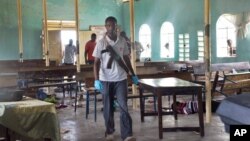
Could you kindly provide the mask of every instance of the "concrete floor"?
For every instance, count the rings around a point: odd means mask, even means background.
[[[101,109],[103,103],[99,102],[98,103],[97,122],[94,121],[94,114],[93,107],[91,107],[90,112],[89,118],[85,120],[85,110],[84,101],[80,103],[84,104],[82,107],[78,107],[75,114],[73,107],[68,101],[68,107],[63,109],[59,109],[58,114],[60,122],[62,141],[105,141],[104,133],[105,129],[104,122]],[[163,138],[161,141],[229,141],[229,134],[225,133],[224,129],[224,125],[216,114],[213,114],[212,119],[212,123],[208,124],[205,123],[205,136],[200,138],[200,135],[194,132],[168,132],[163,133]],[[143,124],[140,120],[140,114],[139,110],[134,110],[130,107],[130,113],[132,117],[133,121],[133,132],[138,141],[159,141],[158,134],[158,117],[145,117],[145,121]],[[173,116],[169,115],[163,117],[163,126],[181,126],[185,125],[189,126],[198,126],[198,114],[184,115],[178,114],[178,120],[175,122]],[[115,113],[115,125],[116,129],[115,136],[115,141],[121,141],[120,135],[119,118],[119,109]],[[129,105],[131,105],[131,100]],[[148,107],[153,107],[149,105]],[[204,116],[205,119],[205,113]]]

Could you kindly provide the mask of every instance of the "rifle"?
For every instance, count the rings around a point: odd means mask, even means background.
[[[112,47],[113,46],[108,45],[105,50],[102,50],[101,53],[109,52],[110,54],[110,58],[107,65],[107,68],[111,68],[111,67],[113,60],[117,61],[120,66],[121,67],[125,70],[128,75],[129,75],[129,70],[125,63],[124,62],[121,58]],[[134,71],[130,70],[132,74],[132,72]],[[141,87],[140,85],[137,86]],[[134,74],[133,74],[131,75],[136,75]]]
[[[121,67],[129,74],[129,70],[128,68],[122,59],[116,52],[112,47],[113,46],[108,45],[105,50],[102,50],[101,53],[109,52],[110,54],[110,58],[107,64],[107,68],[111,68],[111,67],[113,60],[117,61],[117,62],[120,66]]]

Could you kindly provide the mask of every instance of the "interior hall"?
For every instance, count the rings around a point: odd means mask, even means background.
[[[250,17],[250,0],[0,0],[0,141],[163,141],[215,141],[244,140],[250,133],[250,63]]]

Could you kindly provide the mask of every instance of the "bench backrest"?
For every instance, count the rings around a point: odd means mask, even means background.
[[[223,85],[221,87],[221,91],[228,90],[237,89],[246,88],[250,88],[250,72],[247,72],[243,73],[229,74],[225,74],[224,76]]]
[[[231,63],[222,63],[212,64],[211,67],[211,71],[231,71],[232,69],[239,70],[248,70],[248,71],[250,70],[250,66],[249,62],[233,62]]]

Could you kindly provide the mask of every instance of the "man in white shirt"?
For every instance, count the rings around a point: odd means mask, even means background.
[[[133,137],[132,128],[132,120],[128,111],[127,100],[128,89],[127,78],[127,70],[122,67],[121,62],[126,66],[131,73],[134,84],[138,84],[138,79],[133,70],[131,64],[129,57],[129,50],[126,42],[124,38],[117,35],[116,31],[117,25],[117,21],[113,16],[106,18],[105,22],[105,26],[107,30],[106,34],[97,44],[94,50],[93,55],[95,57],[94,66],[95,88],[101,92],[103,96],[103,105],[104,103],[103,112],[106,128],[105,137],[106,135],[106,140],[113,141],[114,139],[115,126],[114,123],[114,109],[113,104],[114,100],[114,96],[116,96],[117,100],[120,110],[120,126],[121,136],[122,140],[127,141],[136,141],[136,138]],[[116,55],[112,54],[113,51]],[[111,52],[109,48],[112,48]]]
[[[136,61],[139,62],[140,60],[141,53],[145,50],[144,49],[141,44],[140,42],[136,41],[135,42],[136,56]]]
[[[69,43],[70,44],[66,45],[64,53],[64,64],[67,65],[74,65],[74,59],[76,52],[76,48],[73,44],[73,40],[71,39],[70,38]]]

